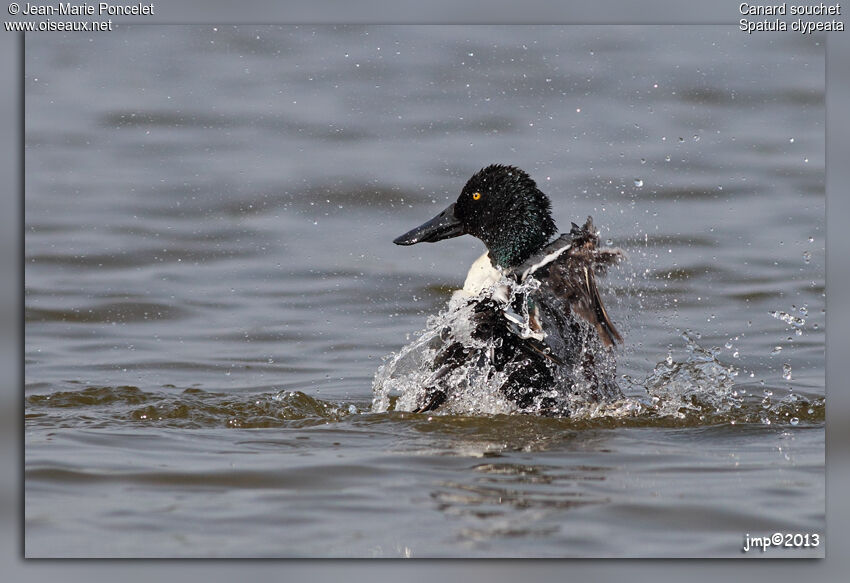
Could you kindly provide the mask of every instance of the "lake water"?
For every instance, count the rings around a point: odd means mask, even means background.
[[[102,34],[28,34],[25,61],[26,554],[30,557],[446,557],[823,556],[824,546],[742,552],[745,536],[825,532],[824,453],[824,37],[793,34],[747,35],[732,27],[399,27],[137,26]],[[442,308],[484,246],[470,237],[403,249],[390,241],[452,202],[471,173],[495,161],[527,169],[551,200],[561,230],[591,214],[604,240],[625,249],[630,259],[609,275],[602,292],[625,341],[617,356],[619,381],[640,411],[570,420],[518,415],[427,415],[372,411],[373,379],[384,358],[409,342]]]

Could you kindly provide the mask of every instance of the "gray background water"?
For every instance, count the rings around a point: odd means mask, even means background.
[[[446,205],[473,171],[490,162],[510,162],[527,169],[550,195],[561,227],[592,213],[606,237],[630,251],[630,264],[612,277],[610,309],[627,334],[619,372],[641,380],[669,353],[681,359],[680,329],[697,330],[702,345],[723,347],[720,359],[741,368],[740,386],[752,393],[823,395],[824,50],[821,38],[792,35],[746,37],[727,27],[376,27],[129,27],[101,37],[30,36],[26,49],[26,539],[28,556],[738,556],[744,533],[823,532],[823,424],[817,413],[795,426],[785,421],[678,427],[575,427],[561,421],[529,419],[434,419],[368,414],[371,379],[382,355],[399,348],[442,305],[482,246],[471,238],[403,250],[389,240]],[[768,314],[771,310],[794,311],[805,304],[808,312],[802,337]],[[793,556],[821,555],[823,548],[794,551]],[[782,378],[782,364],[792,365],[792,380]]]

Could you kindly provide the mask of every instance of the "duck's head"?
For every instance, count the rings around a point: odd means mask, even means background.
[[[526,172],[512,166],[492,165],[479,171],[468,180],[457,200],[434,218],[395,239],[394,243],[400,245],[410,245],[422,242],[434,242],[466,234],[473,235],[486,244],[492,263],[505,268],[510,268],[519,265],[550,241],[558,231],[551,214],[551,204],[547,196],[538,189],[535,182]]]

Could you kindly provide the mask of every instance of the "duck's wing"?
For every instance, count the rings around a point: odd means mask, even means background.
[[[550,293],[569,306],[570,311],[594,326],[602,343],[608,348],[623,340],[607,313],[596,283],[596,276],[604,274],[609,266],[625,257],[621,250],[613,248],[598,248],[598,235],[593,226],[592,218],[588,217],[584,226],[572,225],[571,232],[560,237],[522,265],[516,270],[523,280],[532,274]]]

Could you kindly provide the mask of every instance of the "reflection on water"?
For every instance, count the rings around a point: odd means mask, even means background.
[[[822,532],[824,527],[824,49],[822,36],[747,36],[723,27],[144,27],[89,38],[62,34],[26,38],[26,553],[32,556],[738,556],[744,532]],[[390,394],[386,413],[371,413],[371,382],[385,355],[404,346],[440,310],[482,249],[471,237],[411,250],[394,247],[391,238],[445,206],[477,168],[499,161],[526,168],[551,198],[559,226],[592,214],[606,244],[624,247],[630,260],[612,271],[603,293],[626,342],[617,355],[625,401],[565,418],[544,419],[525,415],[416,415],[396,411]]]
[[[455,483],[441,484],[441,488],[432,494],[440,510],[450,516],[469,518],[478,525],[459,529],[458,539],[478,542],[507,537],[543,537],[557,534],[560,528],[557,524],[546,524],[553,510],[564,511],[591,504],[604,504],[607,499],[583,491],[578,486],[578,481],[600,481],[605,479],[605,472],[611,468],[578,466],[574,468],[507,464],[482,464],[471,469],[485,475],[474,480],[473,484]]]

